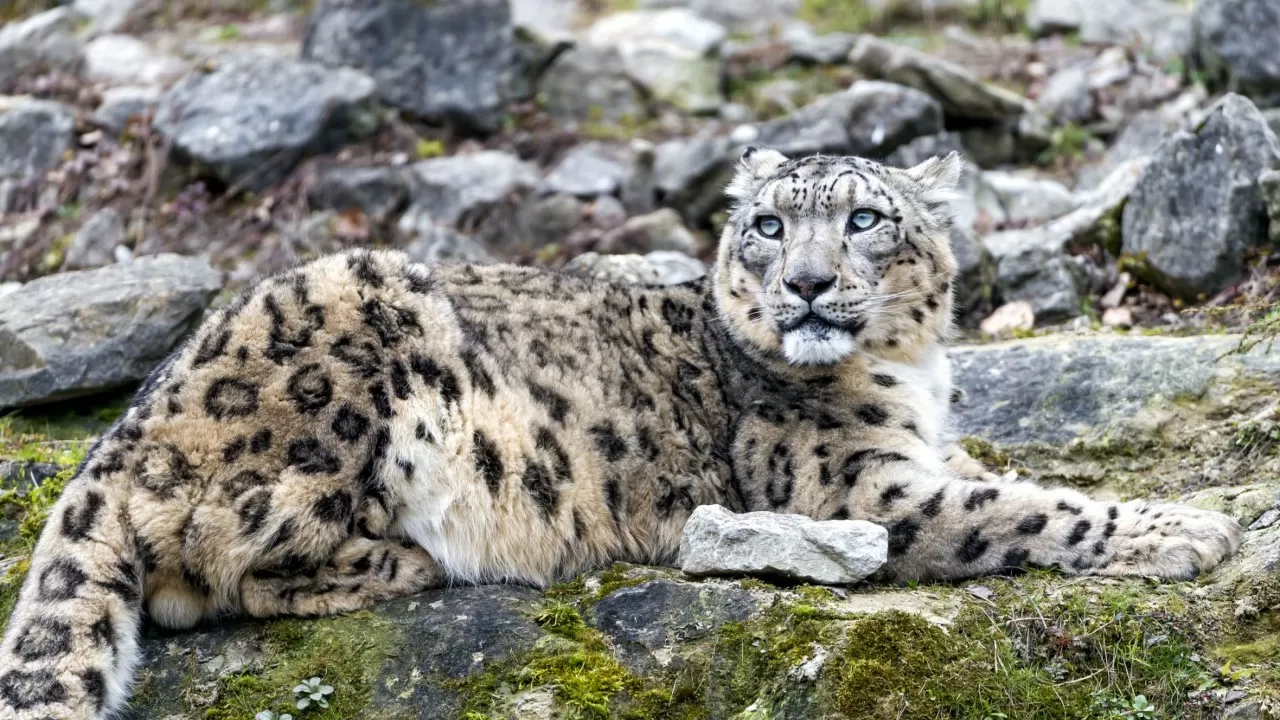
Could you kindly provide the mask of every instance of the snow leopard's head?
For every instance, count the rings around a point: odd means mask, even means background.
[[[743,153],[736,175],[726,192],[735,202],[722,236],[715,274],[719,310],[737,340],[797,365],[828,365],[840,362],[862,348],[916,347],[945,333],[951,325],[951,290],[957,266],[950,248],[951,203],[963,164],[956,153],[903,170],[856,157],[814,156],[791,160],[773,150],[750,148]]]

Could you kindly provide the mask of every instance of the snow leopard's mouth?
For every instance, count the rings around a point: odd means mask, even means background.
[[[854,319],[844,323],[833,323],[812,312],[810,312],[781,330],[785,333],[799,332],[806,339],[823,340],[828,338],[835,333],[845,333],[856,338],[866,324],[863,320]]]

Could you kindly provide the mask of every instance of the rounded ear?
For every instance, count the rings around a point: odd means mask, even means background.
[[[753,197],[763,183],[788,161],[788,158],[775,150],[752,147],[747,147],[742,153],[733,179],[726,190],[727,195],[739,201],[745,201]]]
[[[959,153],[953,151],[942,157],[932,157],[904,172],[914,181],[922,199],[928,205],[938,205],[949,202],[957,197],[957,189],[964,166],[963,159]]]

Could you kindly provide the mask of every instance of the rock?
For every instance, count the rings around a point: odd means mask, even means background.
[[[669,208],[663,208],[652,213],[631,218],[621,226],[605,234],[594,248],[599,252],[607,254],[648,253],[653,251],[670,250],[693,256],[697,250],[697,240],[683,225],[679,213]]]
[[[131,120],[140,119],[152,115],[159,103],[161,92],[157,87],[117,87],[104,90],[101,103],[90,118],[94,124],[114,134],[120,134]]]
[[[0,464],[0,486],[7,490],[11,489],[24,493],[42,485],[44,481],[56,475],[64,469],[57,464],[41,462],[2,460]]]
[[[1063,124],[1067,122],[1082,124],[1091,119],[1094,112],[1094,103],[1090,88],[1090,80],[1087,68],[1077,66],[1062,69],[1049,78],[1036,102],[1040,108]]]
[[[637,123],[646,117],[645,102],[640,90],[627,74],[621,57],[616,50],[579,46],[566,51],[557,56],[543,74],[539,82],[539,98],[548,115],[559,121],[569,123]]]
[[[760,601],[749,592],[733,585],[714,583],[695,584],[667,579],[655,579],[633,587],[622,588],[597,603],[591,613],[590,624],[608,636],[623,663],[634,672],[651,672],[665,666],[675,646],[694,642],[711,635],[728,623],[745,621],[758,609]]]
[[[751,142],[777,149],[785,154],[802,155],[824,152],[855,154],[874,157],[885,155],[903,144],[920,136],[936,134],[942,130],[942,112],[938,103],[922,92],[897,84],[874,81],[858,81],[842,92],[822,97],[786,117],[754,126],[757,134]]]
[[[583,224],[585,213],[585,204],[573,195],[558,193],[537,198],[521,206],[517,219],[522,246],[528,249],[537,249],[553,244],[563,244],[577,228]]]
[[[1029,104],[1024,98],[1010,91],[980,81],[966,69],[922,52],[868,35],[861,35],[850,54],[850,63],[869,76],[902,84],[931,94],[941,103],[947,115],[966,120],[995,120],[1016,116],[1025,112]]]
[[[1134,317],[1131,309],[1127,307],[1114,307],[1104,311],[1100,322],[1106,327],[1131,328],[1134,324]]]
[[[1266,243],[1266,205],[1258,185],[1259,175],[1280,165],[1280,142],[1252,103],[1239,95],[1227,94],[1196,127],[1172,133],[1154,153],[1123,212],[1123,251],[1143,260],[1137,269],[1146,279],[1167,292],[1189,299],[1216,294],[1240,277],[1245,249]]]
[[[1259,176],[1259,188],[1263,196],[1269,220],[1268,240],[1272,243],[1280,243],[1280,170],[1267,170]]]
[[[189,330],[202,319],[203,310],[222,285],[221,275],[204,260],[162,254],[94,270],[63,273],[34,280],[6,297],[0,309],[0,407],[13,408],[102,391],[143,379]]]
[[[1179,126],[1180,122],[1157,111],[1148,111],[1135,116],[1109,145],[1102,160],[1095,165],[1081,170],[1077,179],[1077,189],[1085,189],[1093,187],[1118,166],[1135,159],[1145,159],[1157,149],[1167,134]]]
[[[1072,193],[1056,181],[1023,176],[1005,172],[987,171],[982,174],[981,182],[994,194],[1000,204],[1007,222],[1018,224],[1038,223],[1065,215],[1075,209],[1076,201]]]
[[[621,49],[625,56],[627,45],[666,44],[698,56],[705,56],[717,49],[728,35],[724,27],[686,8],[671,8],[659,10],[629,11],[612,13],[595,22],[585,33],[584,39],[587,43],[600,47],[615,47]]]
[[[495,150],[425,160],[412,165],[413,188],[411,194],[413,205],[408,214],[425,214],[438,223],[455,224],[466,219],[466,215],[474,215],[499,202],[515,191],[535,188],[539,181],[537,168],[512,154]]]
[[[1002,305],[980,323],[981,332],[992,337],[1007,337],[1017,330],[1029,330],[1034,327],[1035,321],[1034,309],[1030,302],[1024,301],[1015,301]]]
[[[572,38],[572,31],[576,14],[578,10],[576,0],[511,0],[512,22],[517,31],[526,31],[539,37],[557,41],[564,40],[569,42]]]
[[[963,147],[959,133],[945,131],[936,134],[917,137],[902,145],[883,159],[883,163],[894,167],[905,168],[913,167],[932,157],[942,157],[952,152],[963,153]]]
[[[407,204],[412,184],[410,172],[402,168],[329,165],[320,170],[314,183],[307,188],[307,198],[312,209],[328,209],[340,211],[358,209],[374,222],[383,222]]]
[[[587,43],[601,49],[617,51],[627,75],[655,98],[691,113],[713,113],[724,100],[719,89],[720,61],[708,56],[726,38],[724,28],[685,9],[676,8],[667,10],[620,12],[609,15],[596,22],[585,34]]]
[[[781,32],[780,41],[788,46],[788,58],[793,61],[812,64],[831,65],[845,62],[856,40],[856,35],[839,32],[817,35],[808,24],[796,22],[789,25]]]
[[[1081,336],[1055,335],[1013,342],[953,348],[949,351],[956,385],[965,396],[952,406],[955,425],[970,434],[1001,443],[1044,442],[1058,444],[1079,437],[1125,437],[1142,423],[1150,405],[1179,398],[1225,399],[1239,383],[1263,382],[1269,387],[1280,379],[1280,355],[1260,347],[1243,356],[1229,354],[1238,346],[1239,336],[1204,336],[1184,338],[1119,335]]]
[[[1062,322],[1081,314],[1082,296],[1088,288],[1088,271],[1081,265],[1087,261],[1067,255],[1053,234],[1033,229],[1001,232],[985,237],[984,242],[997,261],[997,274],[996,287],[999,298],[1005,302],[1024,300],[1031,304],[1037,321],[1044,323]]]
[[[816,521],[806,516],[763,512],[735,514],[718,505],[696,507],[685,526],[681,541],[679,563],[685,573],[696,576],[719,575],[750,575],[832,585],[853,584],[869,576],[882,566],[887,559],[888,533],[883,527],[863,521],[849,520]]]
[[[1034,35],[1039,36],[1055,33],[1065,33],[1078,30],[1083,20],[1086,0],[1033,0],[1027,11],[1026,20],[1027,27]]]
[[[114,262],[115,248],[125,242],[125,225],[118,212],[111,208],[104,208],[90,217],[76,234],[67,248],[61,270],[80,270],[108,265]]]
[[[55,70],[71,73],[77,72],[82,62],[82,44],[77,33],[77,26],[84,17],[71,8],[60,7],[17,21],[0,26],[0,93],[12,92],[18,81]]]
[[[349,141],[368,134],[377,128],[375,82],[365,74],[348,68],[328,69],[316,63],[261,55],[236,55],[220,62],[212,73],[195,72],[186,76],[164,95],[155,117],[155,126],[172,145],[173,156],[180,161],[192,161],[229,184],[258,191],[284,178],[306,154],[334,149]]]
[[[720,24],[733,31],[753,35],[764,33],[780,22],[791,19],[801,7],[803,0],[736,0],[732,3],[721,0],[640,0],[639,7],[646,8],[686,7],[702,17]]]
[[[471,237],[451,228],[430,222],[421,222],[406,229],[406,223],[402,220],[401,231],[413,239],[403,250],[414,261],[426,263],[491,263],[495,260],[484,248]]]
[[[368,705],[390,716],[437,720],[453,720],[464,716],[464,697],[460,682],[485,672],[488,663],[498,663],[528,651],[547,636],[526,613],[536,606],[537,592],[529,588],[497,585],[450,587],[378,605],[371,611],[313,621],[301,627],[307,637],[290,640],[275,633],[277,625],[246,621],[224,622],[179,635],[149,628],[142,641],[141,691],[134,698],[131,718],[191,717],[205,714],[194,690],[207,686],[213,697],[202,704],[215,703],[221,676],[273,677],[280,658],[300,644],[317,653],[349,653],[357,658],[359,671],[369,673]],[[356,692],[349,677],[333,677],[339,691]],[[301,679],[292,677],[278,684],[288,685]]]
[[[92,36],[116,32],[139,13],[134,10],[143,10],[139,7],[139,0],[74,0],[72,7],[91,21],[88,34]]]
[[[123,35],[104,35],[89,42],[84,49],[84,77],[116,86],[125,85],[164,86],[176,80],[188,71],[188,64],[177,58],[157,53],[145,43],[131,36]]]
[[[592,225],[598,229],[607,231],[620,226],[627,220],[627,210],[620,200],[612,196],[607,195],[594,198],[589,208]]]
[[[1269,40],[1280,33],[1280,5],[1272,0],[1204,0],[1196,3],[1193,21],[1196,62],[1222,85],[1254,98],[1261,106],[1269,107],[1280,104],[1280,62]]]
[[[333,66],[347,66],[362,70],[374,78],[382,101],[429,120],[450,122],[471,133],[498,130],[515,66],[510,6],[507,0],[442,0],[426,3],[409,0],[321,0],[310,17],[302,43],[301,57]]]
[[[644,255],[604,255],[593,252],[584,253],[573,258],[562,269],[565,273],[582,277],[622,284],[637,284],[662,286],[679,284],[698,279],[706,275],[707,269],[703,263],[683,253],[671,251],[657,251]]]
[[[1192,48],[1191,7],[1171,0],[1130,0],[1124,3],[1094,2],[1090,0],[1076,0],[1083,5],[1078,37],[1082,43],[1098,45],[1128,44],[1136,39],[1147,53],[1157,60],[1185,56]]]
[[[941,105],[922,92],[896,84],[876,81],[858,81],[842,92],[824,96],[785,117],[759,124],[741,126],[733,135],[671,139],[656,146],[653,184],[662,203],[678,209],[690,224],[699,224],[726,204],[722,189],[731,178],[733,165],[746,145],[768,146],[791,156],[827,153],[882,157],[917,136],[937,134],[942,130]]]
[[[588,143],[572,148],[542,182],[541,191],[565,193],[583,198],[589,198],[605,195],[617,195],[628,180],[630,174],[625,151],[621,148],[605,145],[601,143]]]
[[[75,119],[70,109],[60,103],[49,101],[29,101],[0,114],[0,179],[10,178],[22,181],[38,178],[61,161],[64,153],[71,148],[75,139]]]

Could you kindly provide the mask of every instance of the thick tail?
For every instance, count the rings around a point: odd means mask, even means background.
[[[81,469],[52,511],[31,559],[30,570],[0,645],[0,720],[87,720],[108,717],[126,701],[138,654],[138,639],[141,622],[142,570],[125,510],[126,494],[121,483],[113,482],[112,475]]]

